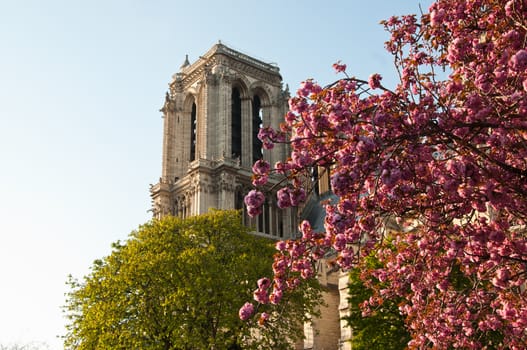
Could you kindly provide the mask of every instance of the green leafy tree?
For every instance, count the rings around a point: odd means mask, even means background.
[[[68,282],[71,288],[64,309],[69,322],[64,340],[67,349],[271,349],[289,348],[292,341],[302,336],[302,325],[308,312],[314,312],[319,294],[317,288],[307,288],[284,295],[285,305],[262,305],[258,311],[265,312],[266,318],[247,323],[240,320],[238,313],[240,308],[252,295],[255,281],[262,276],[271,276],[271,261],[275,250],[271,241],[250,235],[247,228],[242,225],[239,213],[235,211],[215,211],[208,214],[185,219],[170,217],[149,222],[133,232],[125,243],[114,243],[112,253],[103,259],[95,261],[88,276],[81,282],[71,277]],[[266,323],[263,327],[256,327],[258,321]]]
[[[402,300],[396,297],[392,298],[381,298],[379,291],[386,287],[371,272],[382,266],[378,259],[371,255],[362,261],[360,265],[352,269],[349,274],[349,282],[348,286],[349,296],[348,300],[350,313],[346,319],[353,332],[351,342],[353,350],[365,350],[374,349],[397,350],[405,349],[411,338],[405,326],[405,317],[400,313],[398,305]],[[369,301],[368,305],[364,305],[364,301]]]

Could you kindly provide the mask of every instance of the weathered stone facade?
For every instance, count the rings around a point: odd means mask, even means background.
[[[162,170],[159,182],[151,187],[152,207],[154,218],[169,215],[185,217],[206,213],[210,208],[227,209],[244,209],[243,198],[251,188],[252,165],[256,159],[263,158],[272,164],[285,158],[287,150],[285,145],[277,145],[271,150],[263,150],[257,136],[260,126],[278,127],[287,111],[288,91],[282,88],[282,80],[278,67],[258,60],[218,43],[192,64],[186,58],[178,73],[174,74],[161,111],[164,119]],[[319,279],[326,288],[324,299],[326,306],[321,309],[322,317],[305,326],[306,340],[301,344],[297,344],[297,349],[346,349],[344,340],[349,339],[348,334],[341,330],[341,318],[347,311],[347,286],[338,270],[328,268],[324,260],[319,267]],[[275,239],[294,238],[297,233],[298,217],[293,209],[278,209],[275,197],[271,190],[262,215],[255,219],[244,214],[244,223],[256,229],[255,233]],[[319,211],[315,220],[323,218],[323,213]],[[277,181],[271,178],[270,187]]]
[[[279,146],[271,150],[263,150],[257,136],[260,125],[277,127],[287,110],[288,92],[282,89],[282,80],[277,67],[253,58],[218,43],[191,65],[187,58],[179,71],[174,75],[162,109],[164,123],[162,174],[159,182],[151,187],[154,218],[169,214],[184,217],[206,213],[210,208],[227,209],[244,209],[243,198],[251,188],[251,167],[256,159],[263,158],[273,164],[285,156],[285,146]],[[255,220],[244,215],[245,223],[256,228],[257,232],[279,238],[290,238],[296,230],[296,220],[293,210],[278,210],[275,197],[270,195],[267,201],[263,215]]]

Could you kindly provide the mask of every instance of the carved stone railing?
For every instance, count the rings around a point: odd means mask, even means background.
[[[279,68],[270,64],[256,59],[240,52],[230,48],[222,44],[215,45],[215,53],[223,53],[232,56],[264,70],[270,70],[274,72],[279,73]]]

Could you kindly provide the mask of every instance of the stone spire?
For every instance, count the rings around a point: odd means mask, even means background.
[[[188,53],[185,58],[185,60],[181,66],[180,69],[183,69],[190,65],[190,63],[188,57]]]

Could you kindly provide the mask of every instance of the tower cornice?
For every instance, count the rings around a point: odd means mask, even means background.
[[[216,72],[215,67],[220,66],[226,67],[232,71],[253,77],[268,84],[280,87],[282,78],[279,72],[279,68],[272,64],[254,58],[228,47],[224,44],[218,43],[213,46],[210,50],[193,63],[182,67],[181,71],[173,75],[173,80],[169,85],[172,93],[176,92],[191,86],[197,81],[202,80],[205,75],[212,74],[221,74],[221,72]]]

